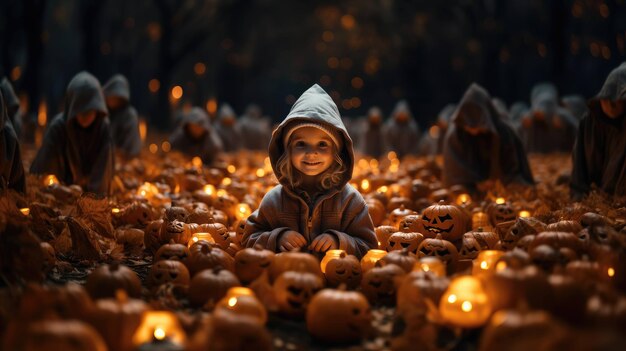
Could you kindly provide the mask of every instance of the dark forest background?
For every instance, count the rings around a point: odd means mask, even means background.
[[[319,83],[332,95],[344,116],[361,116],[373,105],[380,106],[387,115],[399,99],[406,98],[420,124],[426,126],[446,103],[458,101],[467,86],[475,80],[509,104],[518,100],[527,100],[533,84],[546,80],[555,82],[562,94],[579,93],[589,98],[598,91],[608,72],[626,59],[626,1],[572,0],[366,0],[321,1],[233,0],[0,0],[0,74],[10,78],[33,119],[43,100],[50,116],[61,109],[65,87],[73,75],[87,69],[104,82],[115,73],[125,74],[131,83],[133,103],[150,124],[163,130],[172,126],[174,110],[191,105],[205,106],[214,114],[215,103],[229,102],[240,114],[248,103],[258,103],[266,114],[278,121],[287,113],[295,98],[313,83]],[[181,86],[183,93],[179,100],[171,97],[173,86]]]

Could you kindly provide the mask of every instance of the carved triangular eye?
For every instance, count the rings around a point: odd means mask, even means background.
[[[425,214],[423,215],[422,216],[423,220],[430,222],[430,220]]]
[[[293,294],[295,295],[299,295],[302,291],[302,289],[300,288],[290,286],[287,290]]]
[[[453,218],[449,215],[451,214],[447,214],[444,216],[439,216],[439,220],[443,222],[443,221],[447,220],[451,220]]]
[[[394,247],[396,244],[396,242],[394,241],[389,241],[389,245],[392,247]]]
[[[408,248],[410,245],[410,243],[403,242],[399,244],[404,248]]]

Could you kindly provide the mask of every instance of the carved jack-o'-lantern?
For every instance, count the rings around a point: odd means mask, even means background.
[[[176,285],[189,286],[190,277],[188,269],[180,261],[168,260],[162,260],[154,263],[150,271],[147,282],[149,286],[156,288],[163,284],[170,283]]]
[[[440,203],[430,206],[423,211],[421,218],[422,230],[419,231],[426,237],[434,238],[437,234],[441,234],[442,238],[449,241],[455,241],[460,240],[463,234],[470,230],[471,222],[469,215],[462,209],[456,205],[452,204],[445,204],[441,202]]]
[[[501,247],[506,250],[512,250],[516,245],[520,238],[529,235],[533,235],[538,233],[544,231],[546,227],[544,223],[532,217],[527,218],[521,217],[516,219],[515,223],[507,229],[502,231],[498,229]]]
[[[190,214],[187,219],[187,223],[195,223],[200,224],[209,223],[211,215],[208,207],[206,204],[199,202],[194,202],[191,206]]]
[[[294,252],[283,252],[275,255],[273,263],[270,268],[270,276],[271,280],[275,279],[282,273],[288,271],[307,272],[312,273],[322,278],[323,276],[320,266],[320,262],[312,255],[306,253]]]
[[[482,248],[481,246],[474,236],[470,235],[464,235],[462,241],[462,245],[459,251],[459,259],[473,259],[477,257]]]
[[[410,215],[416,214],[416,212],[410,209],[408,209],[403,205],[401,205],[401,206],[391,211],[389,218],[390,225],[391,225],[397,228],[400,222],[405,216]]]
[[[342,252],[339,258],[335,258],[329,261],[326,265],[324,275],[325,273],[327,285],[331,287],[335,287],[345,283],[348,289],[354,289],[359,285],[362,277],[361,266],[359,260],[354,255],[348,255],[344,252]]]
[[[545,230],[547,231],[562,232],[569,232],[574,234],[578,234],[583,228],[579,222],[571,220],[562,220],[554,223],[548,224]]]
[[[151,252],[155,252],[162,244],[160,236],[162,226],[164,221],[160,219],[149,223],[144,230],[144,244],[147,250]]]
[[[185,230],[185,222],[181,221],[175,219],[171,221],[167,220],[163,220],[161,227],[159,238],[161,243],[168,243],[172,240],[177,243],[186,244],[188,240],[185,236],[184,232]]]
[[[398,227],[399,231],[404,232],[418,232],[421,228],[420,220],[420,216],[416,214],[411,214],[413,215],[408,215],[406,216],[399,222]]]
[[[379,261],[376,266],[365,273],[361,282],[361,290],[371,304],[385,304],[390,305],[395,302],[396,290],[395,281],[407,273],[404,270],[395,264],[389,264],[382,266]]]
[[[487,208],[487,212],[491,225],[495,227],[498,224],[502,222],[513,221],[517,218],[517,214],[511,204],[507,202],[502,203],[494,203],[490,204]]]
[[[247,248],[240,251],[235,255],[235,272],[238,278],[245,284],[247,284],[258,278],[263,272],[265,270],[269,268],[273,262],[275,254],[271,251],[258,246],[251,248]]]
[[[181,222],[186,223],[189,215],[188,211],[183,207],[176,206],[172,206],[166,210],[165,215],[165,219],[169,221],[173,221],[176,220]]]
[[[154,219],[152,212],[147,204],[139,202],[136,202],[125,208],[119,213],[112,216],[117,225],[130,225],[140,227],[146,226],[150,222]]]
[[[361,339],[370,331],[372,318],[369,304],[366,299],[361,293],[353,291],[345,291],[329,289],[324,289],[315,295],[312,299],[307,310],[306,317],[307,329],[312,336],[322,341],[332,343],[341,343],[357,341]]]
[[[162,245],[156,253],[155,252],[154,261],[165,260],[177,260],[182,261],[186,259],[190,254],[189,250],[186,245],[175,243],[172,241],[168,244]]]
[[[97,299],[110,297],[111,298],[116,296],[116,291],[121,289],[125,291],[128,296],[138,298],[141,294],[141,281],[135,272],[129,268],[116,262],[109,265],[105,264],[98,267],[91,272],[87,278],[85,286],[91,297]]]
[[[391,235],[388,239],[386,249],[390,252],[396,250],[400,250],[407,249],[409,252],[416,253],[420,243],[425,239],[422,234],[415,232],[396,232]]]
[[[311,299],[315,293],[323,288],[323,282],[321,278],[315,274],[304,272],[286,271],[278,276],[274,283],[273,288],[276,304],[280,312],[288,316],[296,317],[304,315]]]
[[[234,259],[223,250],[220,248],[204,240],[200,240],[189,248],[190,254],[187,259],[183,263],[188,269],[192,277],[197,273],[205,269],[209,269],[218,266],[222,267],[234,273]]]
[[[200,307],[203,306],[211,307],[225,296],[226,292],[232,287],[241,285],[236,276],[231,272],[220,267],[214,267],[216,268],[203,270],[194,276],[191,280],[188,293],[189,300],[192,306]]]
[[[395,250],[390,252],[380,259],[381,263],[384,265],[392,264],[396,265],[401,268],[407,273],[411,271],[414,267],[418,260],[415,254],[407,249],[403,249],[401,250]]]
[[[390,236],[398,230],[395,227],[387,225],[382,225],[384,226],[378,226],[375,228],[375,232],[379,246],[379,248],[386,248],[387,243]]]
[[[456,247],[450,242],[446,240],[442,239],[441,234],[437,234],[436,238],[426,238],[420,245],[418,249],[419,257],[432,256],[437,257],[448,266],[455,264],[458,258],[458,251]]]
[[[460,276],[451,281],[440,301],[439,308],[441,314],[444,319],[450,323],[457,326],[468,328],[478,327],[486,323],[492,311],[492,307],[480,280],[471,276]]]

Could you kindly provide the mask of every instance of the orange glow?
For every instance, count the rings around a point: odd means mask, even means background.
[[[206,194],[210,196],[212,196],[216,194],[216,190],[214,186],[210,184],[206,184],[203,189]]]
[[[112,214],[116,214],[120,213],[120,209],[118,208],[112,208],[111,210]]]
[[[344,28],[349,30],[353,28],[355,28],[354,27],[356,23],[355,18],[351,15],[347,14],[341,17],[341,23]]]
[[[363,87],[364,83],[363,79],[359,77],[354,77],[353,79],[352,77],[351,83],[352,87],[356,89],[360,89]]]
[[[20,79],[22,72],[21,67],[19,66],[15,66],[11,71],[11,79],[12,81],[16,81]]]
[[[177,85],[178,86],[174,86],[171,90],[171,97],[175,100],[181,99],[183,95],[183,91],[182,87]]]
[[[331,260],[340,258],[342,253],[345,254],[347,253],[344,250],[338,249],[327,250],[324,258],[320,261],[320,266],[322,273],[325,273],[325,270],[327,265]]]
[[[232,184],[232,179],[228,177],[224,177],[226,178],[223,178],[221,184],[225,186],[228,186]]]
[[[196,75],[203,75],[206,71],[206,66],[205,64],[201,62],[197,62],[194,66],[194,71]]]
[[[20,208],[20,212],[25,216],[28,216],[30,213],[30,209],[26,207],[27,208]]]
[[[206,104],[206,108],[207,112],[211,115],[215,115],[215,114],[217,110],[217,100],[214,98],[212,98],[208,100]]]
[[[44,184],[48,186],[53,186],[51,185],[59,184],[59,180],[58,179],[55,175],[51,174],[49,175],[47,175],[44,179]]]
[[[211,234],[206,232],[198,232],[193,234],[187,245],[190,247],[194,244],[201,240],[203,240],[213,244],[216,242],[215,241]]]
[[[507,201],[502,197],[498,197],[495,201],[496,204],[503,204]]]
[[[171,150],[171,145],[168,141],[164,141],[163,143],[162,141],[161,147],[162,151],[167,153],[168,152]]]
[[[155,144],[153,143],[149,145],[149,150],[152,154],[156,154],[158,151],[158,146]]]
[[[166,334],[162,327],[156,327],[153,334],[155,338],[155,339],[159,340],[163,340],[166,336]]]
[[[469,203],[471,203],[471,198],[469,194],[463,193],[457,196],[456,203],[459,205],[465,205]]]
[[[46,125],[47,121],[47,109],[46,104],[44,100],[42,100],[39,105],[37,118],[38,124],[40,127],[44,127]]]
[[[191,162],[194,167],[197,168],[202,168],[203,164],[202,159],[200,157],[196,156],[194,157],[193,157]]]
[[[370,186],[370,184],[368,180],[366,179],[362,180],[362,181],[360,186],[363,191],[365,191],[369,190]]]
[[[363,273],[369,270],[374,267],[377,261],[387,255],[387,251],[379,249],[370,249],[366,254],[360,261],[361,267]],[[380,247],[380,242],[379,245]]]
[[[256,176],[259,178],[261,178],[265,176],[265,170],[261,168],[258,168],[256,172]]]
[[[140,119],[139,122],[139,127],[138,125],[140,137],[143,143],[144,142],[145,142],[147,135],[147,123],[144,119]]]
[[[148,84],[148,88],[151,93],[157,93],[160,88],[160,81],[157,79],[151,79]]]
[[[608,267],[607,273],[609,277],[614,277],[615,273],[615,269],[611,267],[609,269]]]
[[[247,219],[250,215],[252,211],[249,205],[245,203],[239,203],[241,204],[237,205],[237,210],[235,214],[237,219],[238,220]]]
[[[526,218],[530,217],[530,212],[526,210],[523,210],[519,212],[519,217]]]
[[[184,344],[186,337],[185,333],[181,327],[179,320],[173,312],[167,311],[146,311],[143,314],[141,323],[135,332],[132,338],[133,345],[137,346],[153,342],[154,338],[159,339],[163,339],[167,338],[170,341],[177,344]]]
[[[232,174],[233,173],[235,173],[236,169],[236,167],[235,166],[231,164],[231,166],[230,164],[227,168],[227,171]]]

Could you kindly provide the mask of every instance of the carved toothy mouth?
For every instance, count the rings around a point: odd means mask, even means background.
[[[426,230],[437,234],[444,233],[449,233],[453,230],[454,226],[455,225],[450,226],[450,228],[446,229],[445,229],[429,226],[424,226]]]
[[[380,288],[378,287],[382,286],[382,282],[378,281],[370,281],[369,284],[370,285],[376,288]]]
[[[294,309],[302,309],[303,305],[302,303],[298,301],[294,301],[294,300],[288,298],[287,301],[290,307]]]

